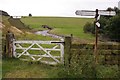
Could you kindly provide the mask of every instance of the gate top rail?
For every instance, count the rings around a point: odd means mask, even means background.
[[[46,44],[60,44],[65,42],[63,41],[43,41],[37,40],[39,41],[35,40],[16,40],[18,41],[14,41],[14,43],[29,43],[29,44],[33,43]]]

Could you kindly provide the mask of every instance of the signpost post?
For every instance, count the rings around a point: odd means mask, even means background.
[[[97,50],[98,44],[98,25],[96,25],[98,23],[99,25],[98,21],[98,18],[99,14],[98,13],[98,9],[96,9],[95,21],[95,39],[96,37],[95,44],[94,53],[95,63],[98,63],[97,58],[98,60],[98,54]],[[100,27],[101,26],[99,26],[99,27]]]
[[[100,25],[99,20],[101,15],[108,16],[115,16],[116,14],[116,12],[115,11],[111,11],[101,10],[96,9],[96,11],[84,10],[78,10],[74,13],[77,15],[84,16],[95,16],[95,42],[94,53],[95,63],[98,63],[98,54],[97,50],[98,44],[98,27],[100,27]]]

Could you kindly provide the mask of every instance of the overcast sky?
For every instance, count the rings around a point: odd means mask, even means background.
[[[120,0],[0,0],[0,10],[2,10],[7,11],[10,15],[15,16],[28,16],[29,12],[30,13],[34,16],[76,16],[75,13],[76,10],[95,10],[96,8],[104,10],[103,9],[109,8],[107,7],[111,7],[113,8],[114,6],[118,7],[118,3]]]

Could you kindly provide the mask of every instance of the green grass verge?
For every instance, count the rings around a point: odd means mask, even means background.
[[[96,66],[96,76],[93,75],[94,71],[93,67],[92,69],[92,64],[90,59],[89,60],[82,58],[80,59],[84,60],[77,63],[72,63],[70,64],[75,64],[70,67],[65,67],[61,65],[56,66],[48,65],[37,62],[28,62],[22,61],[18,59],[3,59],[2,66],[3,70],[1,71],[3,72],[2,75],[3,78],[118,78],[119,73],[118,68],[118,66],[116,65],[110,65],[106,66],[104,65],[100,65]],[[89,58],[89,57],[84,56],[86,57],[84,58]]]
[[[52,66],[44,64],[38,62],[34,63],[35,62],[31,63],[33,62],[27,62],[16,59],[3,59],[3,68],[2,66],[3,70],[3,78],[50,78],[54,75],[56,75],[56,72],[53,71],[57,71],[57,68],[59,67],[53,66]]]

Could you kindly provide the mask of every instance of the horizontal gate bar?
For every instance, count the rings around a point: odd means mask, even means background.
[[[30,56],[41,57],[51,57],[48,55],[36,55],[30,54],[30,55]],[[60,56],[53,56],[56,58],[60,58]],[[23,55],[28,56],[29,54],[23,54]],[[22,53],[17,53],[17,55],[20,55]]]
[[[44,48],[45,50],[50,51],[60,51],[60,49],[56,49]],[[41,50],[43,49],[37,48],[31,48],[28,50]],[[22,48],[16,47],[16,49],[22,49],[23,50],[28,48]]]
[[[19,40],[21,41],[14,41],[14,43],[22,43],[20,44],[25,43],[29,44],[34,43],[43,44],[47,44],[56,43],[54,44],[65,43],[62,41],[31,41],[27,40],[23,41]]]

